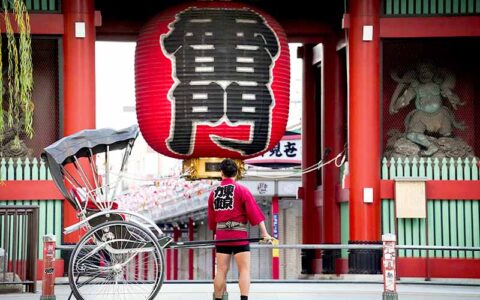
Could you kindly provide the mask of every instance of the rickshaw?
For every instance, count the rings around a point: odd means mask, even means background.
[[[138,125],[135,125],[122,130],[104,129],[84,130],[64,138],[45,148],[42,156],[48,165],[54,182],[65,198],[74,208],[80,221],[66,228],[64,233],[68,234],[78,231],[84,234],[71,253],[68,269],[69,281],[73,295],[78,299],[116,299],[153,299],[161,288],[164,278],[164,249],[171,241],[155,223],[139,214],[119,208],[115,200],[122,184],[122,178],[135,141],[139,133]],[[114,166],[111,162],[114,152],[120,154],[118,172],[114,172]],[[97,166],[104,164],[102,168]]]
[[[259,242],[263,238],[253,238],[229,240],[179,241],[173,243],[172,238],[164,234],[155,223],[140,214],[121,208],[115,200],[119,194],[128,160],[139,131],[138,126],[134,125],[121,130],[106,129],[84,130],[66,137],[45,148],[41,157],[46,161],[55,184],[65,198],[75,209],[79,222],[63,229],[66,235],[78,231],[83,235],[71,253],[68,269],[69,283],[73,294],[78,300],[105,299],[154,299],[163,284],[165,269],[164,249],[168,247],[175,248],[187,248],[210,245],[220,242],[240,241]],[[121,154],[116,157],[119,164],[113,164],[114,153]]]

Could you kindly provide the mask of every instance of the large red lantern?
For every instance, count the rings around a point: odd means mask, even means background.
[[[175,7],[155,17],[141,30],[137,43],[135,62],[136,101],[138,120],[142,134],[151,147],[162,154],[175,158],[216,157],[247,158],[259,155],[274,147],[283,136],[288,118],[290,73],[289,51],[285,33],[275,20],[263,12],[240,3],[224,2],[197,2]]]

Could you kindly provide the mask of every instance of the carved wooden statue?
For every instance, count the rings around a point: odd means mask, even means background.
[[[395,71],[391,73],[392,79],[398,83],[398,84],[391,98],[389,109],[390,114],[395,114],[402,108],[407,106],[415,98],[415,109],[410,112],[405,119],[406,135],[407,139],[425,148],[419,153],[423,156],[431,156],[439,150],[438,146],[430,141],[426,136],[447,137],[452,135],[453,127],[462,130],[466,128],[463,122],[457,122],[454,117],[452,110],[443,104],[443,99],[447,99],[455,111],[458,105],[465,105],[453,91],[455,84],[455,75],[451,72],[447,70],[438,68],[428,63],[419,63],[415,70],[411,70],[406,72],[402,75]]]

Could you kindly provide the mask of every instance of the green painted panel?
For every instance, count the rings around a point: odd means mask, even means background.
[[[436,15],[437,13],[437,1],[431,0],[430,3],[430,7],[429,14],[431,14]]]
[[[390,200],[389,205],[389,209],[391,218],[390,219],[390,228],[392,233],[396,233],[395,222],[395,204],[393,200]]]
[[[385,6],[385,13],[386,15],[390,15],[393,14],[392,0],[386,0],[384,4]]]
[[[39,201],[35,200],[28,200],[22,201],[0,201],[0,205],[39,205],[39,223],[38,230],[39,258],[41,259],[43,256],[43,245],[42,241],[44,233],[54,233],[57,237],[57,241],[61,242],[62,228],[61,218],[62,212],[62,200],[43,200]],[[24,231],[25,224],[23,224],[18,228],[19,236],[16,238],[20,241]],[[23,246],[21,243],[19,249],[19,255],[23,250]],[[13,234],[13,227],[9,229],[11,230],[10,236],[14,235]],[[57,258],[60,258],[60,254],[57,250]]]
[[[441,209],[442,213],[441,218],[441,231],[443,244],[440,244],[446,246],[451,245],[450,242],[449,227],[450,229],[449,222],[449,213],[450,215],[449,205],[448,201],[438,201],[441,202]],[[443,250],[443,257],[450,257],[450,251],[445,250],[444,252]]]
[[[472,221],[473,227],[473,246],[476,247],[480,247],[480,216],[479,201],[478,200],[472,202],[472,209],[473,223]],[[474,254],[474,258],[480,258],[480,251],[475,251]]]
[[[349,238],[349,206],[348,202],[342,202],[341,204],[340,202],[341,222],[341,243],[344,244],[348,244]],[[346,249],[342,249],[341,252],[341,257],[343,258],[347,258],[348,256],[348,252]]]
[[[382,160],[382,164],[381,173],[382,179],[388,179],[388,168],[387,164],[388,162],[386,158],[384,157]]]
[[[413,14],[415,13],[415,3],[414,5],[415,1],[413,0],[409,0],[408,3],[408,14],[412,15]]]
[[[475,12],[474,5],[474,1],[476,0],[469,0],[467,4],[467,12],[470,14]]]
[[[404,177],[404,171],[402,162],[401,158],[398,158],[397,161],[397,177]]]
[[[48,10],[52,11],[56,11],[57,9],[56,1],[54,0],[50,0],[49,3],[49,5]]]
[[[404,15],[407,14],[407,2],[404,0],[402,0],[400,6],[400,13]]]
[[[33,0],[33,10],[40,10],[40,0]]]
[[[435,223],[434,228],[434,245],[437,246],[441,246],[442,244],[442,205],[441,201],[435,200],[434,203],[434,219]],[[440,250],[435,250],[435,257],[442,257],[442,251]]]
[[[452,12],[452,0],[445,0],[445,14],[451,14]]]
[[[7,178],[7,172],[6,161],[3,157],[0,162],[0,180],[6,180]]]
[[[418,15],[422,14],[422,2],[418,0],[417,0],[415,4],[415,14],[420,14]]]
[[[55,233],[57,243],[60,244],[62,243],[62,235],[63,231],[62,224],[62,215],[63,209],[62,207],[63,201],[54,201],[55,205],[55,220],[54,235]],[[60,258],[61,251],[57,250],[56,253],[56,258]]]
[[[464,207],[465,215],[465,246],[470,247],[474,246],[473,245],[473,228],[472,207],[472,202],[474,202],[470,200],[466,200],[464,204],[465,208]],[[473,258],[473,252],[467,252],[466,254],[466,258]]]
[[[39,259],[43,259],[43,245],[42,238],[45,234],[46,228],[46,221],[45,223],[46,217],[46,201],[42,200],[43,201],[38,201],[38,204],[40,208],[39,211]]]
[[[31,164],[29,159],[27,158],[24,163],[24,167],[23,178],[25,180],[30,180],[32,179],[31,172]]]
[[[408,218],[410,219],[404,219],[405,229],[404,227],[405,233],[404,231],[405,239],[405,245],[413,245],[413,240],[412,236],[413,230],[412,219]],[[413,255],[413,250],[409,249],[405,251],[405,255],[408,257],[412,257]]]
[[[460,0],[460,13],[463,14],[467,13],[467,2],[466,0],[462,0],[461,2]]]
[[[458,200],[457,203],[457,220],[458,224],[457,229],[458,234],[457,237],[457,245],[460,246],[466,246],[465,239],[465,224],[466,226],[464,215],[465,217],[465,209],[464,200]],[[465,251],[458,251],[458,257],[463,258],[465,258]]]
[[[411,166],[410,162],[408,158],[405,158],[404,163],[404,169],[403,176],[409,178],[411,177],[411,170],[410,166]]]
[[[392,179],[396,177],[397,175],[396,170],[396,166],[394,158],[391,158],[390,162],[389,179]]]
[[[25,1],[27,9],[28,10],[32,10],[32,0],[27,0]]]
[[[392,233],[390,227],[390,220],[393,216],[390,215],[389,206],[389,204],[390,200],[386,199],[388,200],[383,199],[385,200],[382,200],[382,234],[391,233]]]
[[[7,162],[7,179],[9,180],[13,180],[14,178],[15,173],[14,162],[12,158],[9,158]]]
[[[56,202],[52,200],[48,200],[46,204],[46,232],[44,233],[49,234],[53,234],[54,232],[54,220],[55,222],[54,215],[54,209],[55,207],[54,202]]]
[[[444,0],[440,0],[438,3],[438,13],[440,14],[444,14],[445,12],[445,4]]]
[[[398,234],[397,236],[399,245],[405,245],[405,220],[407,219],[397,219],[397,226]],[[399,256],[403,257],[406,256],[406,250],[402,250],[404,249],[400,250],[399,251]]]
[[[429,14],[429,0],[423,0],[422,7],[422,14]]]
[[[427,235],[426,220],[424,219],[419,219],[419,233],[420,245],[427,245]],[[425,257],[426,255],[426,250],[421,250],[420,252],[419,250],[418,256]]]
[[[458,0],[453,0],[452,5],[453,6],[452,11],[453,14],[459,14],[460,12],[460,1]]]
[[[449,220],[450,226],[449,230],[450,236],[450,245],[453,246],[457,246],[458,244],[457,219],[457,200],[444,201],[449,203],[449,214],[450,218]],[[458,257],[458,251],[450,251],[451,257],[456,258]]]
[[[41,3],[41,9],[42,11],[46,11],[50,10],[48,8],[48,0],[42,0]]]
[[[416,218],[411,220],[412,228],[412,245],[420,245],[420,223],[418,218]],[[412,252],[412,256],[417,257],[421,256],[420,255],[420,251],[418,250],[413,250]]]
[[[400,0],[394,0],[393,3],[393,11],[394,15],[396,15],[400,14]]]
[[[413,177],[418,177],[419,175],[419,166],[418,162],[416,158],[415,157],[412,161],[412,167],[411,172],[412,170],[411,175]]]

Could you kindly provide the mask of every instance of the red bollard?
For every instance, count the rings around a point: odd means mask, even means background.
[[[44,272],[42,282],[42,294],[40,298],[42,300],[55,300],[56,298],[54,291],[55,281],[55,251],[56,243],[54,235],[45,235],[43,238],[44,245],[43,252],[43,268]]]

